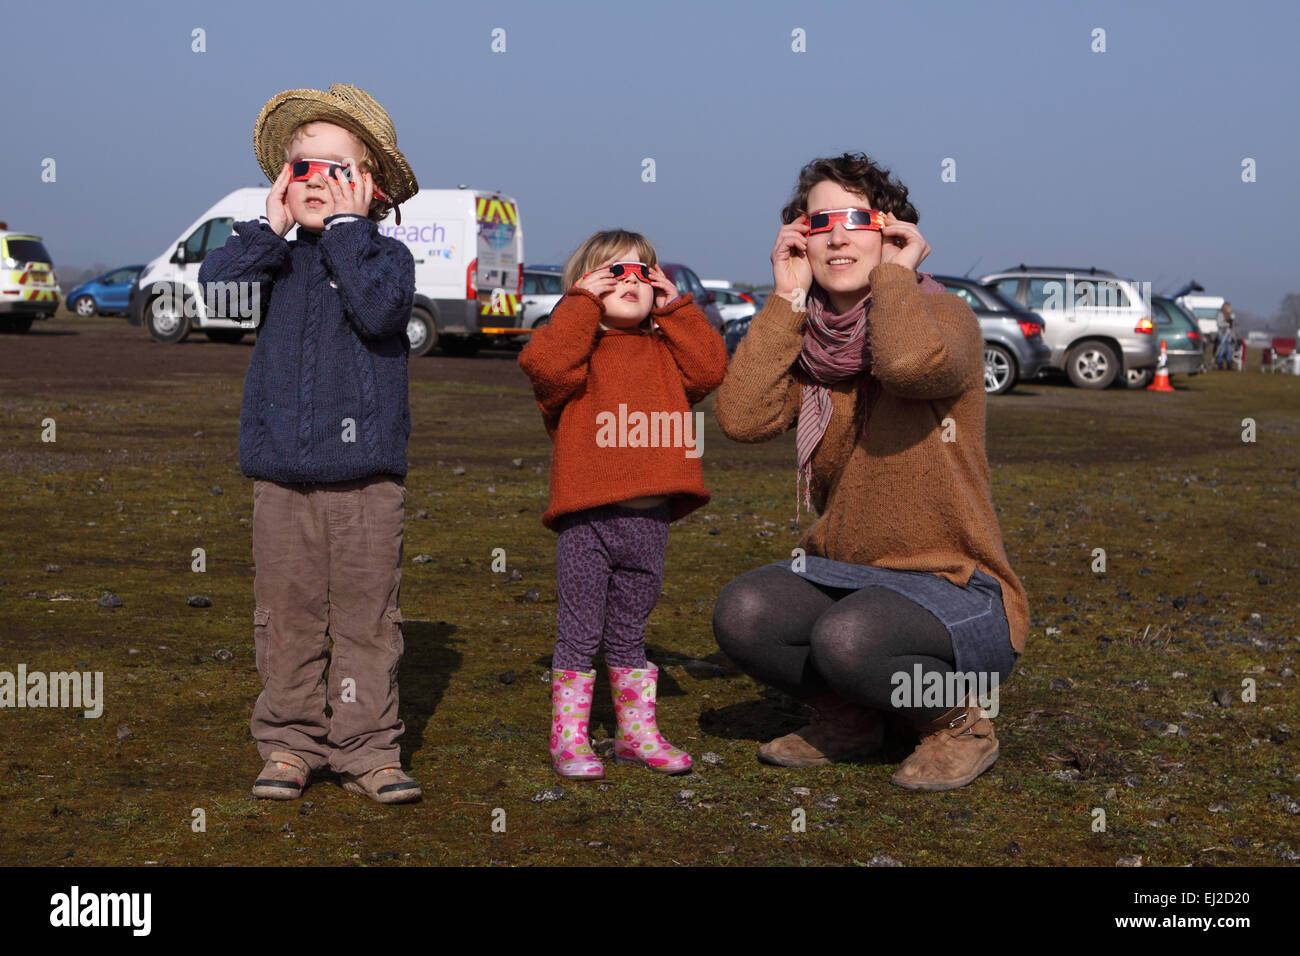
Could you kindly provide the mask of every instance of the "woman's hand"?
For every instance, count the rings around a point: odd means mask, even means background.
[[[773,267],[774,293],[788,298],[797,295],[805,298],[812,282],[812,268],[807,256],[809,223],[807,215],[803,215],[780,229],[771,257]]]
[[[679,296],[679,291],[675,284],[659,266],[656,265],[650,268],[650,283],[655,293],[654,300],[654,309],[660,309]]]
[[[280,237],[284,237],[295,224],[287,204],[287,191],[291,177],[290,165],[286,162],[268,194],[266,208],[267,218],[271,229]]]
[[[897,219],[892,213],[885,213],[882,231],[883,245],[881,256],[881,263],[893,263],[915,271],[919,265],[931,252],[931,248],[921,234],[915,224]]]
[[[352,156],[344,160],[352,175],[351,183],[331,177],[325,179],[333,200],[333,214],[347,214],[367,217],[374,192],[374,181],[368,172],[362,174]]]

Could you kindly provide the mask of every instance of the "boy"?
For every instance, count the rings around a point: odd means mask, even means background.
[[[406,245],[378,234],[376,223],[419,187],[396,143],[392,121],[379,104],[359,88],[337,83],[328,90],[289,90],[269,100],[255,121],[254,144],[259,163],[272,185],[262,220],[237,223],[227,244],[204,257],[199,282],[256,282],[263,315],[244,385],[239,438],[241,471],[254,480],[253,534],[256,662],[263,684],[250,724],[265,766],[252,788],[256,797],[289,800],[301,796],[311,773],[329,767],[340,774],[344,788],[384,804],[419,800],[420,786],[400,769],[397,669],[403,649],[399,595],[409,411],[406,330],[414,295],[414,260]],[[290,243],[283,238],[296,223],[299,235]]]

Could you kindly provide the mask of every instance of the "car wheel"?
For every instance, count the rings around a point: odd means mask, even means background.
[[[1113,349],[1103,342],[1089,341],[1076,346],[1066,355],[1066,370],[1069,378],[1076,387],[1092,389],[1105,389],[1113,382],[1119,371],[1118,361]]]
[[[444,336],[439,339],[442,350],[445,355],[453,357],[471,357],[477,354],[480,348],[480,343],[473,338],[460,336],[449,337]]]
[[[426,310],[422,308],[413,308],[408,323],[406,331],[410,347],[410,355],[416,357],[426,355],[437,345],[439,336],[432,315]]]
[[[244,331],[236,329],[211,329],[205,331],[205,335],[211,342],[223,344],[236,344],[240,342],[245,334]]]
[[[1154,377],[1154,370],[1150,368],[1144,369],[1125,369],[1124,382],[1125,386],[1130,389],[1141,389],[1146,387],[1151,382]]]
[[[95,301],[90,295],[83,295],[78,297],[74,302],[73,307],[75,314],[81,317],[91,317],[97,314],[97,309]]]
[[[1013,387],[1017,379],[1017,371],[1015,359],[1008,350],[1000,345],[986,344],[984,348],[984,378],[986,395],[996,395],[1004,393]]]
[[[178,302],[178,295],[174,294],[155,296],[145,304],[145,323],[147,331],[155,341],[169,344],[184,341],[188,336],[191,329],[189,318],[185,313],[184,302]]]

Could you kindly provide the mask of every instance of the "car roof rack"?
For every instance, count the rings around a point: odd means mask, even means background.
[[[1031,265],[1021,264],[1009,268],[1003,271],[1007,273],[1020,272],[1061,272],[1066,273],[1099,275],[1115,277],[1115,272],[1095,267],[1082,268],[1078,267]]]

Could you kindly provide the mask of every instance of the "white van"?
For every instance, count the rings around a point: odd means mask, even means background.
[[[521,335],[523,254],[522,228],[515,199],[489,190],[461,189],[425,189],[401,205],[402,223],[397,226],[395,214],[378,224],[379,231],[408,245],[415,259],[416,298],[407,332],[413,355],[424,355],[439,343],[448,354],[471,355],[492,335]],[[222,308],[223,316],[213,314],[198,286],[198,271],[206,251],[223,246],[237,221],[254,220],[264,214],[269,187],[236,189],[195,219],[164,252],[145,267],[132,291],[129,316],[131,324],[144,326],[152,337],[163,342],[181,342],[192,329],[200,329],[213,341],[236,342],[257,326],[258,316]],[[285,238],[296,237],[296,225]]]
[[[1194,294],[1186,294],[1175,300],[1195,316],[1202,335],[1213,337],[1218,333],[1217,319],[1220,311],[1225,302],[1225,297]]]

